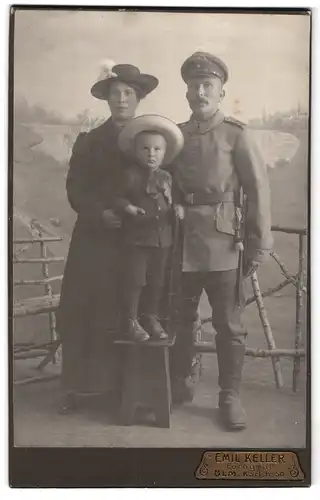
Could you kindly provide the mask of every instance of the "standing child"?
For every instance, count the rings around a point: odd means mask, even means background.
[[[132,157],[133,163],[123,172],[119,191],[115,194],[114,207],[123,214],[123,232],[125,252],[124,273],[124,311],[126,332],[134,341],[145,341],[149,339],[164,340],[168,337],[159,320],[159,307],[164,285],[165,272],[170,248],[172,244],[172,224],[173,220],[171,188],[172,182],[171,175],[160,167],[170,164],[183,147],[183,136],[180,130],[170,119],[157,115],[144,115],[131,120],[123,129],[119,137],[119,146],[121,150]],[[138,319],[139,304],[141,293],[145,286],[145,299],[142,315]]]

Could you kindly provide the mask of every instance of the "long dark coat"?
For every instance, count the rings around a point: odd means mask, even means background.
[[[57,330],[61,337],[63,362],[62,375],[62,385],[65,391],[90,392],[105,392],[114,389],[117,381],[118,367],[112,340],[119,321],[119,288],[118,269],[121,258],[120,229],[107,229],[102,220],[102,212],[110,206],[110,196],[117,181],[118,175],[125,165],[125,160],[117,146],[118,131],[110,119],[89,133],[80,133],[73,148],[66,185],[68,199],[72,207],[78,214],[72,237],[62,285],[60,307],[57,316]]]

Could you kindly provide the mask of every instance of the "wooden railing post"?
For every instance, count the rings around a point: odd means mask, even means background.
[[[265,309],[256,272],[254,272],[251,277],[251,280],[255,298],[257,305],[259,314],[263,328],[268,347],[271,350],[276,349],[276,345],[274,339],[271,328]],[[283,388],[283,381],[281,369],[280,358],[278,357],[272,357],[272,362],[277,388]]]
[[[304,273],[304,266],[305,244],[305,238],[303,234],[299,234],[299,259],[298,276],[296,282],[296,314],[295,337],[295,349],[300,349],[302,337],[302,323],[303,305]],[[298,387],[298,377],[300,373],[300,357],[294,357],[293,366],[293,391],[297,393]]]
[[[56,320],[54,311],[48,313],[49,318],[50,338],[51,344],[57,340],[56,327]],[[41,254],[41,258],[46,259],[47,257],[47,247],[45,242],[42,239],[40,242]],[[45,280],[49,280],[49,274],[48,265],[45,261],[42,265],[42,273]],[[46,295],[51,297],[53,296],[52,292],[52,288],[49,281],[44,285]],[[52,358],[53,364],[56,364],[56,354],[54,354]],[[43,235],[41,230],[39,230],[39,236],[42,237]],[[43,364],[41,363],[38,368],[42,368]]]

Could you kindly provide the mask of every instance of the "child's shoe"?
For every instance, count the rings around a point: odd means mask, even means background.
[[[149,335],[139,323],[137,319],[129,319],[128,322],[127,334],[135,341],[138,342],[144,342],[148,340],[149,340],[150,336]]]
[[[159,320],[156,316],[152,315],[143,315],[141,322],[142,323],[144,328],[148,333],[153,340],[164,340],[168,339],[168,335],[163,328]]]

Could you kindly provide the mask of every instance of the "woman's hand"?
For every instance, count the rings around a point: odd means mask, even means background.
[[[146,213],[147,212],[143,209],[134,205],[133,205],[130,204],[125,207],[125,211],[131,215],[137,216],[138,215],[145,215]]]
[[[184,219],[185,213],[184,207],[181,205],[175,205],[174,208],[175,214],[177,218],[181,220]]]
[[[122,223],[121,218],[111,209],[106,209],[102,214],[103,221],[106,228],[111,229],[120,228]]]

